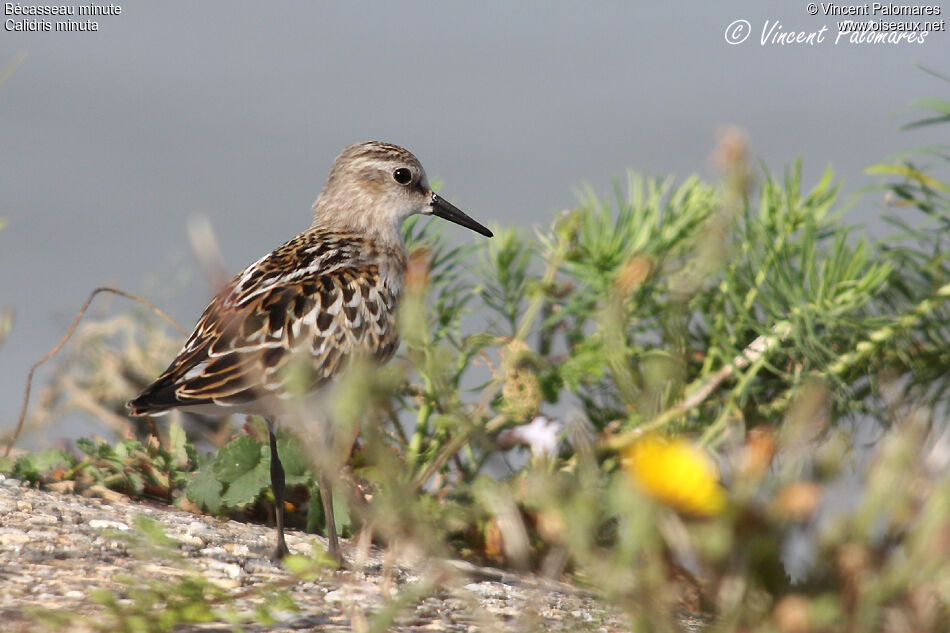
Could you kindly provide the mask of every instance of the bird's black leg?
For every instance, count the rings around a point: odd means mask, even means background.
[[[289,554],[284,535],[284,507],[285,475],[284,470],[279,458],[277,447],[277,438],[273,425],[268,424],[269,439],[271,455],[270,470],[273,495],[275,502],[277,537],[277,546],[274,557],[278,560]]]

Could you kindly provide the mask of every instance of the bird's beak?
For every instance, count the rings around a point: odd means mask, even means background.
[[[470,229],[487,237],[493,237],[493,233],[488,229],[473,219],[456,207],[436,194],[432,192],[430,204],[431,213],[452,222]]]

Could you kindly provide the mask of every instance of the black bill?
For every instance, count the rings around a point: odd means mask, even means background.
[[[479,233],[487,237],[493,237],[493,233],[488,229],[473,219],[456,207],[433,192],[431,199],[431,206],[433,214],[457,224],[463,226]]]

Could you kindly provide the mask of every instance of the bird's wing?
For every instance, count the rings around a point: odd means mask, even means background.
[[[290,267],[278,261],[291,242],[238,275],[210,302],[181,352],[163,374],[129,404],[133,414],[156,413],[179,407],[214,405],[239,411],[242,406],[266,396],[286,397],[283,369],[295,357],[306,359],[299,366],[308,372],[309,387],[316,388],[334,376],[349,357],[359,354],[384,360],[391,356],[398,344],[394,310],[400,289],[387,283],[376,265],[356,257],[339,258],[328,266],[324,257],[308,266]]]

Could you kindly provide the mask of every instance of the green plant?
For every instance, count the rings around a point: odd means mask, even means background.
[[[781,176],[749,168],[742,138],[732,132],[721,141],[722,183],[649,179],[634,174],[606,200],[587,189],[578,204],[535,233],[498,227],[495,240],[476,246],[453,246],[427,224],[408,222],[409,266],[401,306],[402,352],[385,368],[354,364],[334,387],[333,422],[361,432],[340,487],[343,522],[392,547],[438,557],[455,556],[570,576],[626,609],[638,630],[676,630],[684,609],[715,616],[709,630],[789,631],[940,630],[949,605],[945,534],[950,524],[950,480],[933,447],[936,422],[948,405],[950,290],[946,252],[950,225],[950,187],[937,172],[948,164],[946,152],[932,148],[870,170],[885,175],[896,235],[874,243],[846,222],[832,171],[807,188],[797,162]],[[157,487],[210,512],[269,517],[269,452],[257,421],[213,456],[199,456],[176,430],[163,442],[80,443],[83,457],[55,450],[1,462],[2,469],[39,483],[75,476],[135,495]],[[279,444],[298,518],[314,530],[321,522],[311,464],[319,461],[288,433]],[[849,468],[860,478],[850,513],[828,514],[821,506]],[[98,364],[112,363],[112,376],[130,376],[140,341],[133,338],[118,356],[86,354],[90,377]],[[795,583],[788,578],[781,554],[796,538],[810,546],[814,558]],[[866,461],[856,452],[853,429],[878,420],[883,437]],[[713,482],[702,452],[715,453],[728,486]],[[937,114],[923,123],[946,122],[950,105],[928,101]],[[510,448],[527,446],[531,456],[512,464]],[[561,422],[543,420],[572,406],[579,412]],[[290,559],[297,571],[313,570],[312,560]],[[114,384],[86,386],[113,397]],[[422,584],[406,601],[436,589]],[[909,208],[921,213],[918,225],[903,213]],[[189,596],[201,595],[202,587],[182,587]]]
[[[0,472],[13,475],[35,484],[50,484],[58,482],[72,482],[82,489],[97,486],[135,496],[152,496],[171,502],[177,500],[191,472],[196,467],[197,459],[194,447],[186,442],[185,434],[180,425],[172,424],[168,431],[169,442],[163,446],[154,436],[144,444],[134,439],[121,440],[112,445],[100,439],[79,439],[76,443],[79,454],[63,449],[48,449],[34,453],[27,453],[16,458],[0,457]]]

